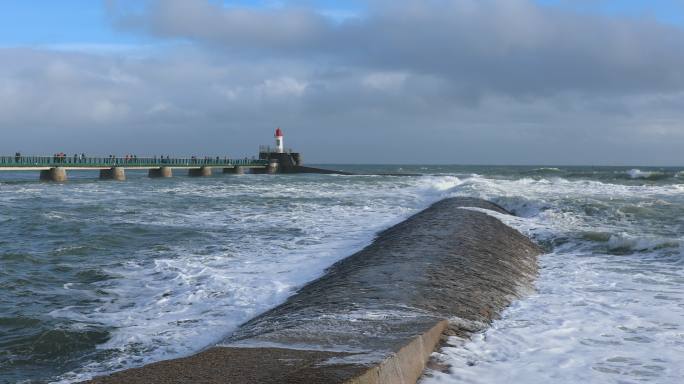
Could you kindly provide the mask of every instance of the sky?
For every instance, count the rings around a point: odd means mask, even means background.
[[[0,2],[0,153],[49,154],[57,152],[99,154],[253,156],[260,144],[271,144],[274,128],[283,127],[286,145],[302,152],[306,163],[529,164],[578,165],[684,165],[684,0],[371,0],[367,1],[181,0],[33,0]]]

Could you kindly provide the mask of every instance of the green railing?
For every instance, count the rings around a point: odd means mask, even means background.
[[[171,167],[222,167],[245,166],[268,166],[268,160],[244,159],[233,159],[217,157],[197,158],[146,157],[87,157],[79,155],[77,156],[25,156],[0,156],[0,167],[74,167],[93,168],[112,167],[139,168],[162,167],[166,166]]]

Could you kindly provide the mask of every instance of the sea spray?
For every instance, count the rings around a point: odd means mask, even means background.
[[[684,293],[684,255],[681,248],[684,230],[684,197],[681,185],[674,180],[641,173],[639,179],[648,182],[637,185],[620,182],[618,176],[609,181],[609,174],[598,174],[595,180],[575,180],[571,178],[529,179],[502,179],[482,176],[468,179],[450,191],[451,196],[472,195],[491,199],[509,209],[521,213],[522,217],[510,218],[492,213],[513,227],[545,244],[549,253],[540,258],[540,273],[535,293],[513,304],[492,327],[468,339],[452,337],[451,344],[438,352],[434,357],[449,367],[447,371],[430,370],[420,383],[498,383],[521,382],[529,383],[626,382],[679,383],[684,374],[680,361],[684,358]]]

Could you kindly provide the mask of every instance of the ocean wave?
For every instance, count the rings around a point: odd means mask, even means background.
[[[462,183],[460,178],[453,176],[424,176],[413,178],[356,177],[344,178],[322,176],[317,178],[266,179],[244,178],[225,183],[218,179],[200,185],[180,179],[158,189],[173,191],[172,200],[181,204],[166,204],[161,210],[137,210],[131,215],[115,214],[115,221],[125,221],[148,228],[152,225],[176,232],[202,227],[207,233],[207,247],[188,246],[170,242],[164,250],[144,248],[134,253],[134,259],[143,261],[103,269],[105,276],[116,276],[112,279],[97,278],[101,294],[118,299],[103,304],[95,311],[90,307],[73,306],[49,311],[50,316],[56,320],[95,324],[111,330],[108,340],[97,347],[104,351],[114,351],[104,361],[65,374],[58,379],[65,383],[88,379],[94,375],[151,362],[186,355],[215,343],[243,322],[283,301],[301,285],[320,276],[326,267],[371,243],[376,232],[395,224],[415,212],[442,198],[444,194]],[[131,205],[138,207],[144,204],[154,205],[159,191],[151,184]],[[203,202],[200,209],[187,210],[183,208],[187,200]],[[253,241],[234,241],[236,233],[251,234]],[[70,293],[89,287],[82,285],[68,286]],[[91,277],[85,274],[80,280],[87,280]]]
[[[533,172],[550,173],[562,172],[562,170],[558,168],[554,167],[539,167],[541,168],[537,168],[533,169]]]
[[[680,243],[678,239],[650,237],[641,237],[622,233],[611,235],[608,240],[608,247],[610,251],[616,252],[623,251],[621,252],[647,251],[668,248],[676,248],[680,247]]]
[[[610,252],[615,253],[628,253],[635,252],[654,251],[667,248],[680,248],[680,240],[672,238],[649,236],[637,236],[624,233],[617,234],[603,231],[586,231],[581,234],[580,239],[594,243],[600,243],[605,244]]]
[[[670,177],[663,172],[659,171],[643,171],[639,169],[631,169],[625,172],[631,179],[660,179]]]
[[[680,218],[684,216],[684,184],[610,183],[610,179],[631,177],[625,172],[600,180],[570,180],[549,175],[537,180],[526,178],[517,179],[471,178],[453,189],[455,194],[471,194],[494,201],[522,217],[496,216],[502,221],[548,246],[549,253],[539,258],[541,268],[536,293],[514,303],[491,327],[467,340],[452,337],[447,345],[434,355],[448,370],[430,370],[420,383],[430,384],[459,383],[504,383],[508,382],[545,383],[551,371],[556,381],[563,383],[626,380],[642,380],[647,375],[654,382],[679,382],[682,375],[680,351],[670,352],[669,343],[681,334],[684,297],[681,290],[683,256]],[[655,360],[647,350],[669,351]],[[639,177],[659,178],[671,176],[640,172]]]
[[[65,296],[88,297],[93,291],[99,296],[97,307],[85,305],[45,309],[54,320],[98,325],[111,330],[108,341],[97,346],[108,357],[62,378],[67,382],[151,361],[187,355],[219,340],[242,322],[279,303],[301,285],[321,275],[325,267],[370,243],[375,232],[391,225],[444,196],[470,196],[491,200],[520,216],[501,215],[505,223],[539,240],[549,240],[555,255],[543,257],[542,282],[539,298],[548,299],[548,289],[563,288],[563,278],[583,278],[578,287],[590,286],[605,287],[604,282],[590,280],[606,275],[591,268],[605,262],[591,252],[598,250],[613,263],[644,258],[647,252],[669,256],[680,241],[658,236],[665,225],[677,229],[684,184],[655,185],[647,183],[610,182],[605,179],[568,179],[550,169],[546,175],[521,171],[513,180],[510,175],[471,174],[460,169],[457,174],[388,179],[380,176],[253,177],[191,181],[182,177],[160,183],[148,182],[71,184],[55,188],[42,184],[11,186],[13,193],[0,195],[0,200],[6,207],[31,207],[30,199],[40,198],[41,210],[16,210],[17,222],[40,222],[66,214],[60,222],[76,222],[78,231],[92,227],[117,232],[117,236],[73,235],[74,247],[97,241],[101,249],[109,249],[112,241],[122,250],[115,263],[98,274],[91,269],[106,252],[93,252],[89,259],[79,256],[78,248],[64,248],[57,256],[64,257],[75,253],[84,272],[64,282]],[[540,310],[525,318],[531,323],[548,312],[549,333],[565,329],[551,311]],[[567,298],[582,301],[572,289],[548,300],[561,309],[578,309],[567,304]],[[610,253],[643,252],[634,258],[611,257]],[[631,178],[626,172],[615,174],[609,169],[607,178]],[[587,273],[577,274],[578,263],[586,263]],[[577,315],[572,320],[580,324],[590,317]],[[596,331],[605,332],[614,329],[611,323]],[[534,328],[524,336],[534,342]],[[0,225],[8,234],[16,226]],[[624,276],[612,271],[618,284]],[[568,253],[567,249],[577,250],[581,257]],[[92,206],[100,207],[97,215],[92,214]],[[559,343],[568,343],[568,338],[558,337]],[[598,297],[611,303],[615,297]],[[136,243],[134,247],[126,242],[155,239]],[[26,187],[34,191],[14,193]]]

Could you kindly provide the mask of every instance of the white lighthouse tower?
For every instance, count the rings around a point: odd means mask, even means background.
[[[284,153],[283,134],[281,129],[277,128],[275,132],[275,136],[276,148],[277,153]]]

